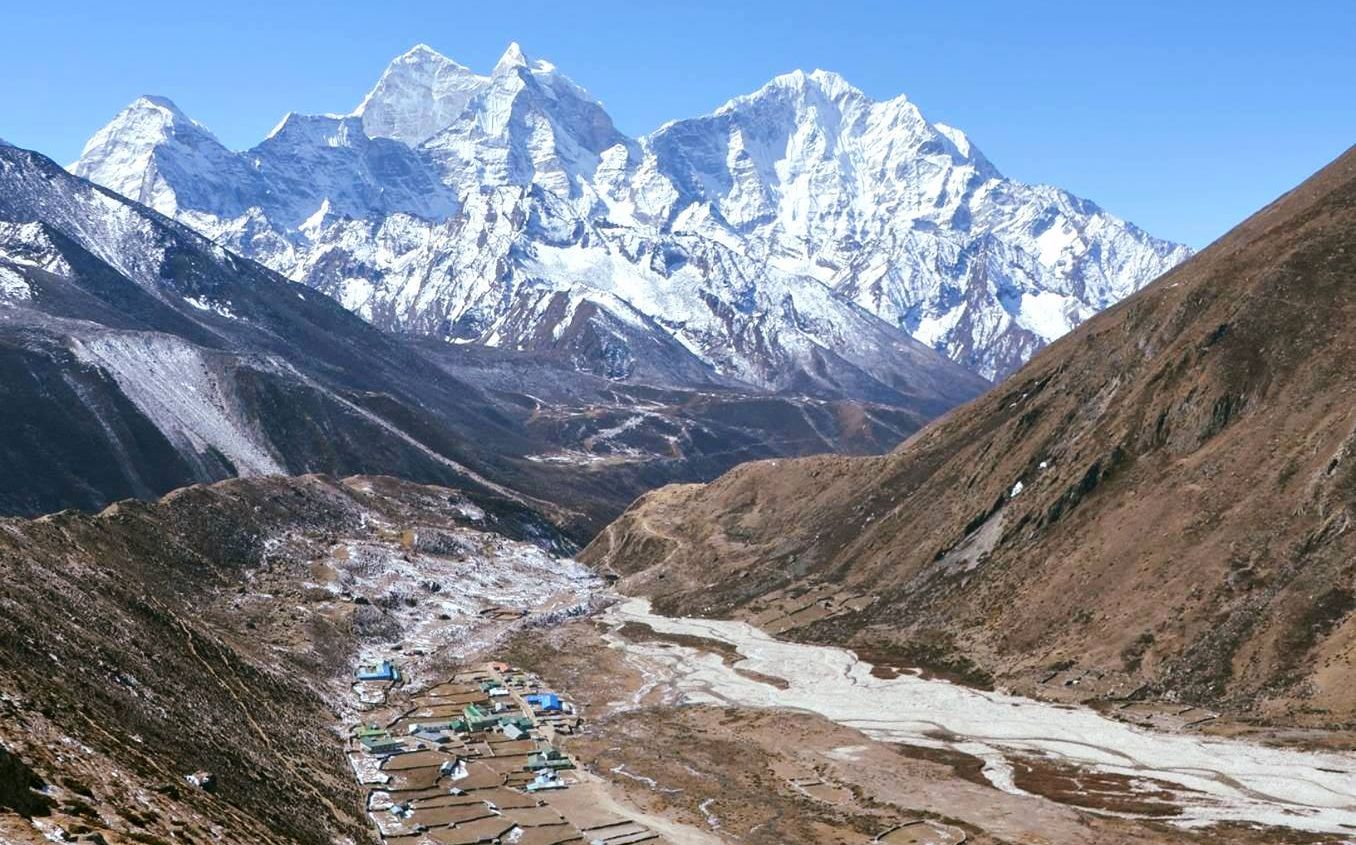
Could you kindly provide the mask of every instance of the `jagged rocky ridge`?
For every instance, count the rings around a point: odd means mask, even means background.
[[[381,473],[504,496],[543,515],[582,541],[639,493],[670,480],[709,478],[744,459],[823,451],[873,452],[888,448],[947,406],[937,395],[911,406],[767,395],[707,382],[700,391],[622,384],[577,371],[559,357],[400,338],[381,331],[329,300],[207,240],[179,223],[70,174],[40,154],[0,146],[0,437],[0,513],[40,514],[67,507],[94,508],[124,497],[150,497],[184,485],[234,476]]]
[[[263,143],[234,153],[163,98],[142,97],[91,138],[73,171],[167,214],[292,278],[318,288],[378,326],[460,342],[568,353],[575,366],[614,379],[733,380],[765,388],[857,395],[942,393],[954,401],[975,388],[957,370],[937,364],[934,349],[989,379],[1008,373],[1043,345],[1176,264],[1189,253],[1058,189],[1008,181],[958,129],[928,122],[905,96],[877,103],[832,72],[791,73],[700,118],[671,122],[640,140],[624,137],[598,102],[547,62],[530,60],[513,44],[489,75],[479,75],[422,45],[394,60],[350,116],[287,116]]]

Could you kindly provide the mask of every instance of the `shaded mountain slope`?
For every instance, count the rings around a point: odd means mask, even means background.
[[[688,388],[653,388],[577,371],[566,350],[530,354],[429,343],[386,334],[324,296],[224,250],[172,220],[69,174],[37,153],[0,146],[0,475],[0,513],[38,514],[66,507],[97,508],[120,497],[153,497],[176,487],[238,475],[382,473],[517,497],[585,540],[636,496],[666,482],[710,479],[741,460],[833,450],[876,453],[890,447],[978,387],[973,377],[942,392],[908,396],[880,387],[880,402],[767,393],[736,383],[695,379]]]
[[[796,629],[797,635],[947,667],[1032,690],[1055,669],[1088,670],[1108,692],[1183,698],[1274,719],[1331,725],[1356,720],[1356,559],[1350,527],[1356,497],[1356,156],[1354,149],[1235,229],[1204,252],[1048,348],[1001,386],[925,429],[887,457],[860,459],[819,458],[743,465],[710,485],[666,488],[644,497],[585,551],[586,560],[628,574],[628,589],[654,595],[663,610],[717,615],[758,610],[760,597],[779,588],[825,582],[876,598],[871,606]]]
[[[451,379],[407,348],[330,302],[208,242],[176,223],[72,176],[38,154],[9,147],[0,150],[0,267],[9,283],[0,302],[0,324],[8,369],[5,424],[19,435],[6,443],[9,471],[4,496],[6,510],[29,512],[68,505],[95,506],[119,496],[159,493],[171,486],[241,474],[293,474],[314,470],[391,472],[418,478],[494,488],[479,472],[497,475],[492,453],[473,454],[477,443],[513,444],[515,435],[470,385]],[[440,441],[420,441],[378,412],[383,400],[406,406],[411,417],[437,415]],[[43,419],[55,419],[86,439],[42,426]]]

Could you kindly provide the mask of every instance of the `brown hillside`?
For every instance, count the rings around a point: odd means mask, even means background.
[[[316,565],[348,542],[382,543],[407,525],[435,536],[477,523],[462,512],[473,501],[497,529],[516,538],[553,536],[537,517],[512,502],[384,478],[331,479],[309,476],[240,479],[182,489],[156,502],[124,501],[95,516],[69,511],[35,520],[0,519],[0,844],[71,840],[118,845],[172,843],[362,843],[376,841],[342,743],[348,689],[359,651],[401,636],[401,627],[376,601],[346,602],[316,584]],[[184,778],[199,769],[215,775],[215,791],[198,789]]]
[[[1284,722],[1351,723],[1356,715],[1356,546],[1350,529],[1356,494],[1356,147],[1191,260],[1054,345],[990,393],[925,429],[887,457],[770,461],[742,466],[709,485],[668,487],[643,497],[585,551],[586,560],[621,572],[630,591],[654,595],[662,611],[722,615],[759,609],[758,597],[781,588],[823,581],[878,599],[866,609],[792,630],[793,635],[881,650],[1025,688],[1054,665],[1094,671],[1106,691],[1176,696]]]

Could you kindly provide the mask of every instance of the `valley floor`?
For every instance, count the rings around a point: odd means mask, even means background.
[[[1146,703],[1097,709],[979,690],[894,665],[873,666],[847,651],[780,640],[774,635],[826,610],[853,612],[871,597],[841,594],[772,602],[760,623],[653,616],[644,601],[621,597],[576,562],[494,532],[507,517],[448,491],[360,479],[229,482],[126,511],[10,525],[26,549],[95,550],[105,573],[108,560],[152,559],[184,575],[182,590],[146,607],[113,593],[99,615],[27,616],[6,642],[32,651],[28,676],[0,660],[0,844],[82,841],[97,845],[233,842],[377,843],[392,845],[645,841],[700,845],[1044,843],[1334,843],[1356,840],[1356,756],[1347,734],[1267,735],[1185,708]],[[503,716],[527,718],[525,739],[509,736],[498,723],[441,740],[409,737],[412,721],[457,719],[468,705],[507,700]],[[258,526],[257,507],[283,508],[251,542],[262,554],[230,552],[202,516],[234,508]],[[528,794],[530,758],[547,750],[564,755],[559,788]],[[145,537],[148,527],[172,528],[195,543],[129,553],[114,542],[119,536]],[[55,555],[38,573],[8,582],[13,606],[39,607],[21,588],[73,570]],[[555,691],[571,708],[567,727],[527,705],[532,691]],[[387,660],[399,669],[400,682],[354,682],[354,670]],[[421,747],[393,758],[362,745],[383,735]],[[98,625],[95,661],[74,637]],[[90,606],[84,580],[63,575],[74,598]],[[187,777],[201,767],[216,777],[211,792]]]
[[[615,605],[599,617],[513,638],[508,655],[574,696],[587,717],[582,732],[563,743],[575,758],[635,804],[734,842],[775,843],[957,842],[1060,843],[1324,843],[1349,841],[1356,833],[1356,756],[1337,752],[1302,752],[1205,737],[1194,727],[1149,730],[1081,708],[988,694],[940,681],[872,678],[869,664],[807,665],[769,657],[768,650],[815,651],[816,647],[781,643],[737,623],[654,618],[635,600]],[[1166,749],[1179,756],[1153,766],[1126,760]],[[987,734],[985,739],[956,735],[946,725]],[[900,704],[909,695],[926,716]]]
[[[1188,722],[1172,730],[1151,730],[1080,707],[1050,704],[905,674],[885,678],[847,651],[780,641],[745,623],[655,617],[642,600],[629,600],[610,607],[585,636],[619,657],[619,673],[635,676],[625,722],[650,707],[673,708],[671,717],[650,716],[646,724],[671,728],[670,722],[686,723],[703,736],[717,723],[733,742],[760,737],[768,756],[763,787],[708,793],[731,817],[750,820],[744,835],[754,835],[769,792],[803,793],[801,778],[812,776],[854,799],[818,803],[839,813],[864,813],[871,822],[855,824],[877,834],[902,818],[937,813],[973,832],[1012,842],[1085,842],[1089,827],[1098,830],[1097,841],[1153,842],[1342,841],[1356,831],[1356,760],[1350,753],[1301,751],[1204,736]],[[669,751],[688,747],[687,742],[662,742],[655,738],[637,744]],[[948,777],[917,779],[927,767],[949,769]],[[784,834],[765,841],[821,841]],[[635,771],[665,782],[642,764]],[[721,782],[719,768],[708,779]]]

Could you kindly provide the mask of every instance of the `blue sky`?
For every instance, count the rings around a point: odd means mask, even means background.
[[[54,0],[7,7],[0,44],[0,136],[69,163],[88,136],[140,93],[167,95],[234,148],[258,142],[286,111],[346,112],[356,105],[390,58],[421,41],[478,70],[488,70],[510,40],[519,40],[530,57],[549,59],[604,101],[622,131],[639,135],[672,118],[701,114],[789,69],[827,67],[879,99],[906,93],[930,119],[958,126],[1010,177],[1065,186],[1160,235],[1200,247],[1356,142],[1356,2],[1156,2],[837,2],[669,2],[513,3],[388,0],[384,2],[58,2]]]

